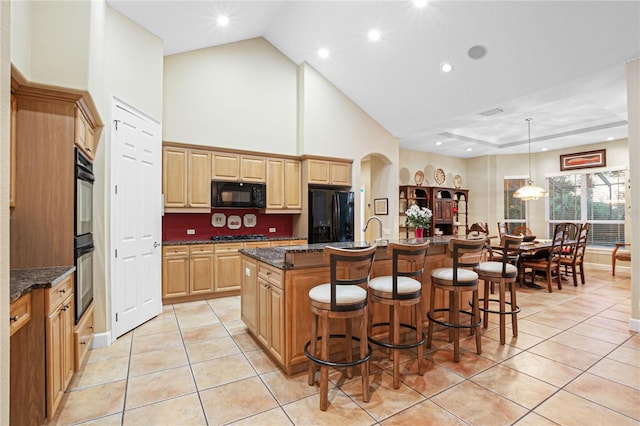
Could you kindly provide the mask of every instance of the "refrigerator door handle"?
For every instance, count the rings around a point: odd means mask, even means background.
[[[332,201],[332,212],[331,237],[331,241],[337,241],[340,233],[340,216],[341,218],[340,211],[340,202],[338,194],[333,194]]]

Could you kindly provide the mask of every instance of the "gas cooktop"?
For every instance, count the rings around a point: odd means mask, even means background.
[[[211,236],[210,240],[217,241],[225,241],[248,240],[265,240],[266,236],[263,234],[247,234],[243,235],[219,235]]]

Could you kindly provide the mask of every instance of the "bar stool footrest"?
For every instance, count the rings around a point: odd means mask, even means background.
[[[478,307],[479,310],[483,312],[493,313],[498,314],[515,314],[520,313],[521,309],[518,305],[516,305],[514,310],[510,311],[502,311],[496,310],[486,309],[481,306]],[[500,300],[498,299],[487,299],[491,302],[498,302],[499,304]],[[512,304],[509,300],[509,302],[505,301],[505,304],[511,306]],[[469,305],[473,308],[473,304],[472,301],[469,301]],[[479,298],[479,302],[484,302],[484,298],[480,299]]]
[[[387,343],[377,340],[371,337],[368,337],[369,342],[371,342],[379,346],[384,347],[390,349],[409,349],[420,346],[425,343],[426,339],[424,332],[423,332],[420,340],[416,342],[394,345],[396,344]],[[390,322],[384,322],[372,324],[371,328],[383,326],[390,326]],[[400,323],[400,327],[408,328],[416,331],[416,327],[412,325],[408,324]]]
[[[312,361],[318,364],[331,367],[350,367],[358,365],[363,363],[367,361],[371,358],[372,354],[371,346],[367,342],[367,348],[368,352],[364,357],[350,362],[334,362],[327,360],[323,360],[314,356],[308,351],[311,341],[308,341],[304,347],[304,352],[307,357]],[[341,334],[331,334],[329,339],[336,338],[341,338],[345,339],[347,335]],[[360,338],[353,336],[350,339],[360,342]],[[323,339],[319,336],[316,340],[319,342]]]
[[[482,319],[475,323],[467,324],[456,324],[438,320],[432,317],[430,312],[427,312],[427,318],[435,323],[448,327],[459,328],[468,328],[468,329],[480,327],[482,324]],[[463,310],[459,310],[459,313],[471,316],[473,319],[474,315],[473,312]],[[434,310],[434,312],[450,312],[449,308],[439,308]]]

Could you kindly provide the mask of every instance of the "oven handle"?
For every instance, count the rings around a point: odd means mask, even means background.
[[[79,258],[85,254],[93,252],[95,249],[94,243],[89,245],[81,246],[82,247],[77,247],[75,250],[76,256],[74,257]]]
[[[81,167],[77,167],[77,177],[78,179],[92,183],[94,183],[95,179],[95,176],[89,171]]]

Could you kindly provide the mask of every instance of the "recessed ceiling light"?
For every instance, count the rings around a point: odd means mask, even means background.
[[[378,30],[374,29],[373,29],[369,31],[368,36],[371,41],[377,41],[380,39],[381,35],[381,34]]]
[[[325,59],[323,58],[327,58],[329,55],[329,50],[325,48],[320,48],[318,52],[319,57]]]
[[[448,62],[443,62],[440,66],[441,70],[446,73],[447,73],[453,70],[453,65]]]
[[[472,148],[467,148],[466,151],[468,152],[472,151]]]
[[[434,144],[437,145],[442,145],[442,141],[438,141]]]
[[[421,8],[426,6],[427,2],[427,0],[414,0],[413,2],[415,7]]]
[[[543,152],[548,150],[549,149],[545,147],[540,150],[543,151]]]
[[[228,17],[224,15],[220,15],[217,19],[217,24],[221,26],[225,26],[228,25],[229,21],[229,19]]]
[[[614,140],[614,137],[608,137],[607,140],[608,141]]]

